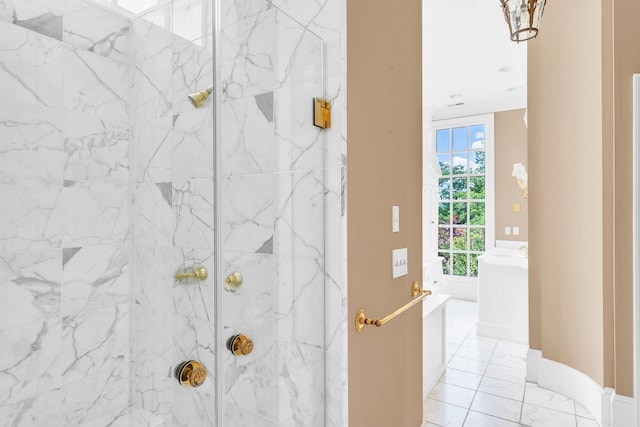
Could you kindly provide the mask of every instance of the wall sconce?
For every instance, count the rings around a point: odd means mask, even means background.
[[[515,163],[513,166],[512,176],[516,178],[519,186],[521,190],[523,190],[522,194],[521,194],[524,198],[528,198],[528,176],[525,167],[522,163]]]
[[[546,4],[546,0],[500,0],[502,9],[509,28],[511,40],[517,42],[528,40],[537,36],[544,8]]]

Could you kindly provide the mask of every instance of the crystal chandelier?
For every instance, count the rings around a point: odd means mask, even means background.
[[[500,0],[504,15],[509,27],[511,40],[518,42],[528,40],[537,36],[540,22],[542,17],[543,11],[546,4],[546,0]]]

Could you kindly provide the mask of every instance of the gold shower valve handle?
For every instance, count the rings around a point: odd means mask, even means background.
[[[233,292],[242,285],[243,281],[243,277],[241,273],[239,272],[233,272],[226,277],[224,283],[225,281],[225,287],[228,291]]]
[[[208,272],[206,268],[204,267],[199,267],[192,271],[193,272],[180,273],[176,274],[175,278],[178,280],[182,280],[194,278],[198,280],[202,281],[206,280],[208,276]]]
[[[207,372],[203,365],[197,361],[193,360],[185,361],[177,367],[175,371],[175,375],[180,384],[186,387],[198,387],[204,383],[207,376]]]
[[[253,341],[243,334],[239,334],[232,337],[229,342],[229,348],[232,353],[237,356],[247,355],[251,353],[253,349]]]

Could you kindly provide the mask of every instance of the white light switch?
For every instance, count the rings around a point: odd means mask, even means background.
[[[509,227],[505,227],[505,235],[511,235],[511,228]]]
[[[519,227],[513,227],[513,235],[519,235]]]
[[[408,274],[408,253],[407,248],[400,248],[392,251],[392,276],[394,279]]]
[[[392,232],[399,232],[400,230],[399,206],[392,206]]]

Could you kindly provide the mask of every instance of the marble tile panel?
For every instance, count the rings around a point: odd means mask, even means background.
[[[212,179],[214,175],[214,119],[213,110],[204,108],[190,111],[174,116],[173,134],[172,173],[173,181],[182,181],[195,178],[207,178]]]
[[[342,284],[342,277],[346,269],[346,263],[341,260],[330,260],[324,259],[325,276],[324,280],[325,296],[325,314],[324,318],[325,324],[325,347],[327,351],[341,353],[346,347],[344,337],[346,336],[347,314],[347,301],[346,290]]]
[[[188,389],[179,385],[175,380],[172,384],[173,392],[172,427],[179,427],[203,426],[207,427],[216,425],[215,414],[215,397],[213,393],[213,387],[207,388],[204,384],[196,389]]]
[[[303,25],[284,12],[277,10],[274,15],[275,31],[275,39],[274,43],[277,47],[274,63],[276,64],[276,76],[280,87],[285,87],[322,78],[324,70],[323,56],[324,52],[322,40]]]
[[[129,247],[123,243],[114,245],[90,246],[75,248],[67,248],[63,250],[64,257],[62,295],[62,315],[66,316],[118,305],[129,302],[130,277],[129,258]]]
[[[0,330],[44,319],[52,319],[60,316],[61,303],[62,249],[52,249],[50,250],[37,250],[15,253],[0,253]]]
[[[278,386],[276,394],[278,412],[276,417],[278,425],[295,426],[324,426],[325,359],[323,347],[319,347],[282,341],[277,341],[277,363],[276,370],[278,374],[277,381]]]
[[[63,163],[63,111],[56,109],[39,107],[35,101],[28,101],[24,103],[18,102],[15,108],[7,108],[0,111],[0,132],[3,136],[0,140],[0,170],[2,175],[7,176],[25,178],[62,179]]]
[[[243,357],[234,356],[231,352],[225,352],[223,356],[223,364],[224,382],[221,389],[224,394],[224,406],[240,407],[249,413],[270,419],[274,419],[276,402],[274,391],[276,384],[276,374],[275,369],[277,357],[273,337],[256,334],[251,337],[254,343],[253,353]],[[224,337],[229,337],[245,331],[225,327]]]
[[[172,43],[171,27],[170,25],[171,21],[172,5],[170,1],[166,3],[154,8],[150,11],[134,18],[131,24],[131,55],[132,63],[136,64],[153,57],[160,55],[166,55],[170,54]]]
[[[135,124],[132,129],[132,145],[134,168],[133,172],[137,182],[169,182],[173,179],[171,174],[172,164],[173,140],[173,119],[172,115],[167,115],[151,121]]]
[[[468,411],[468,409],[431,399],[427,398],[424,402],[423,406],[424,420],[440,426],[455,427],[462,427],[463,424]]]
[[[343,72],[345,67],[344,48],[344,34],[346,9],[344,4],[336,1],[296,0],[274,0],[273,4],[298,22],[310,32],[314,34],[323,41],[325,56],[325,69],[326,75],[333,76]]]
[[[180,113],[193,110],[194,108],[191,102],[188,98],[188,95],[195,92],[205,90],[212,85],[214,80],[213,71],[213,55],[212,36],[210,35],[193,41],[180,43],[174,42],[173,54],[172,97],[173,113]],[[202,108],[200,109],[212,108],[213,104],[213,95]]]
[[[132,85],[131,89],[132,113],[134,123],[139,123],[160,118],[170,113],[172,105],[171,79],[172,75],[172,62],[171,49],[167,51],[135,64],[132,69]]]
[[[7,423],[10,427],[30,427],[53,426],[64,426],[60,410],[62,399],[62,393],[59,389],[41,393],[34,397],[26,399],[22,401],[6,405],[0,405],[0,419]]]
[[[60,355],[60,362],[63,370],[62,381],[63,400],[62,411],[66,426],[78,426],[111,413],[123,410],[129,404],[129,371],[130,355],[129,351],[130,333],[130,316],[129,303],[117,306],[63,318],[63,330],[62,351]]]
[[[572,427],[576,425],[576,419],[575,415],[526,403],[524,403],[522,409],[521,423],[531,427],[546,427],[550,426],[557,427]]]
[[[129,129],[124,125],[108,122],[98,117],[82,114],[76,114],[68,112],[65,116],[64,135],[64,180],[85,180],[107,182],[127,183],[129,174]]]
[[[179,285],[174,276],[180,269],[180,259],[178,253],[174,248],[157,246],[135,245],[133,249],[132,290],[132,302],[166,312],[170,312],[172,304],[172,287]]]
[[[599,424],[594,420],[590,418],[588,418],[576,417],[577,423],[577,427],[599,427]]]
[[[4,36],[0,44],[0,89],[5,97],[18,103],[47,108],[57,108],[62,105],[63,73],[62,67],[63,45],[58,41],[30,31],[15,25],[0,22],[0,30]]]
[[[272,2],[268,0],[221,0],[221,25],[224,27],[235,24],[246,19],[269,10],[272,8]]]
[[[344,351],[333,352],[325,352],[325,427],[335,427],[348,425],[348,403],[346,399],[347,391],[347,379],[348,375],[346,366],[348,365],[348,357]],[[343,349],[347,347],[345,336]]]
[[[176,37],[185,41],[193,41],[212,34],[213,30],[212,10],[213,4],[213,0],[173,0],[172,23],[172,30]]]
[[[129,124],[129,104],[128,93],[129,71],[128,65],[79,48],[66,47],[63,55],[64,75],[64,105],[65,111],[79,113],[96,117],[109,123],[117,123],[123,125]]]
[[[134,217],[134,221],[133,225],[136,244],[149,245],[172,246],[174,225],[173,222],[174,218],[172,206],[172,182],[165,182],[163,183],[148,183],[138,184],[135,186]]]
[[[276,218],[276,205],[274,200],[276,192],[277,176],[270,174],[258,174],[233,177],[225,177],[221,186],[222,200],[228,200],[221,210],[222,220],[222,237],[223,247],[226,251],[239,252],[273,253],[274,247],[274,229]]]
[[[173,305],[173,312],[179,315],[187,317],[191,317],[212,322],[215,320],[214,310],[215,304],[214,291],[215,273],[215,260],[213,251],[208,249],[183,249],[177,252],[179,266],[181,271],[192,271],[197,268],[202,267],[207,268],[209,274],[206,280],[202,281],[193,279],[184,280],[176,282],[172,289],[171,294]]]
[[[129,21],[125,18],[85,0],[64,0],[63,41],[75,47],[80,48],[124,63],[128,63],[129,53],[129,38],[130,34]]]
[[[317,259],[279,256],[278,261],[278,283],[274,300],[277,305],[274,310],[276,328],[280,337],[286,340],[318,346],[324,346],[324,270],[322,262]]]
[[[469,408],[475,395],[475,391],[465,388],[441,382],[440,381],[433,389],[428,398],[448,403],[465,408]]]
[[[0,4],[0,21],[8,22],[41,34],[58,40],[62,40],[62,27],[63,5],[62,0],[34,0],[26,2],[19,0],[3,0]]]
[[[174,246],[179,247],[207,249],[212,249],[214,245],[214,188],[213,179],[196,179],[185,181],[174,181],[173,186],[174,234]]]
[[[27,399],[34,399],[40,394],[61,388],[61,373],[60,366],[56,362],[61,346],[62,331],[60,319],[46,320],[0,330],[0,407],[7,404],[18,403]]]
[[[471,406],[471,410],[515,422],[518,422],[520,418],[522,402],[480,392],[477,392]]]
[[[36,249],[48,249],[60,247],[62,240],[62,225],[63,215],[61,211],[61,198],[62,188],[59,181],[28,179],[0,177],[0,192],[3,196],[3,203],[12,209],[0,209],[0,252],[15,252]]]
[[[84,424],[80,427],[167,427],[163,419],[148,412],[137,408],[128,407],[118,412],[114,411],[113,413],[99,418]]]
[[[540,387],[536,383],[527,382],[524,397],[524,402],[537,406],[564,412],[576,415],[574,401],[565,396]]]
[[[276,145],[274,113],[274,95],[272,91],[262,94],[234,100],[229,100],[222,105],[221,149],[223,174],[227,176],[255,173],[263,173],[276,171],[280,162],[288,166],[292,141],[285,141],[289,144]]]
[[[594,416],[590,413],[588,409],[586,408],[581,404],[577,402],[573,402],[575,403],[575,410],[576,416],[585,418],[594,419]]]
[[[61,197],[64,226],[63,227],[64,235],[63,244],[65,248],[79,247],[93,245],[107,245],[124,242],[128,237],[129,208],[128,185],[93,182],[66,181]]]
[[[171,416],[172,398],[171,392],[173,379],[172,374],[174,367],[173,346],[171,333],[172,323],[172,316],[165,311],[134,303],[132,307],[132,313],[131,368],[131,399],[133,406],[138,407],[165,419],[169,420]]]
[[[275,13],[272,8],[270,11],[255,15],[236,24],[222,27],[221,32],[221,65],[222,77],[225,93],[225,99],[236,99],[272,91],[279,86],[277,78],[277,61],[275,49]]]
[[[274,421],[259,415],[251,413],[239,406],[231,403],[224,403],[224,413],[223,418],[225,426],[234,427],[253,427],[257,426],[266,427],[275,427]]]
[[[313,105],[312,98],[323,98],[323,88],[320,79],[279,89],[274,92],[274,109],[276,140],[278,152],[278,170],[284,171],[289,170],[295,170],[318,169],[324,167],[325,155],[325,134],[323,130],[313,125],[312,119],[313,115]]]
[[[324,225],[325,221],[324,194],[324,174],[322,170],[310,170],[276,175],[277,182],[278,214],[275,226],[274,247],[274,253],[281,255],[289,255],[324,258]]]
[[[223,278],[236,271],[242,273],[243,281],[241,286],[235,290],[228,288],[226,292],[220,293],[223,303],[225,324],[241,330],[256,332],[266,335],[273,335],[274,329],[274,300],[274,291],[277,281],[274,256],[270,254],[252,253],[241,253],[223,252]]]

